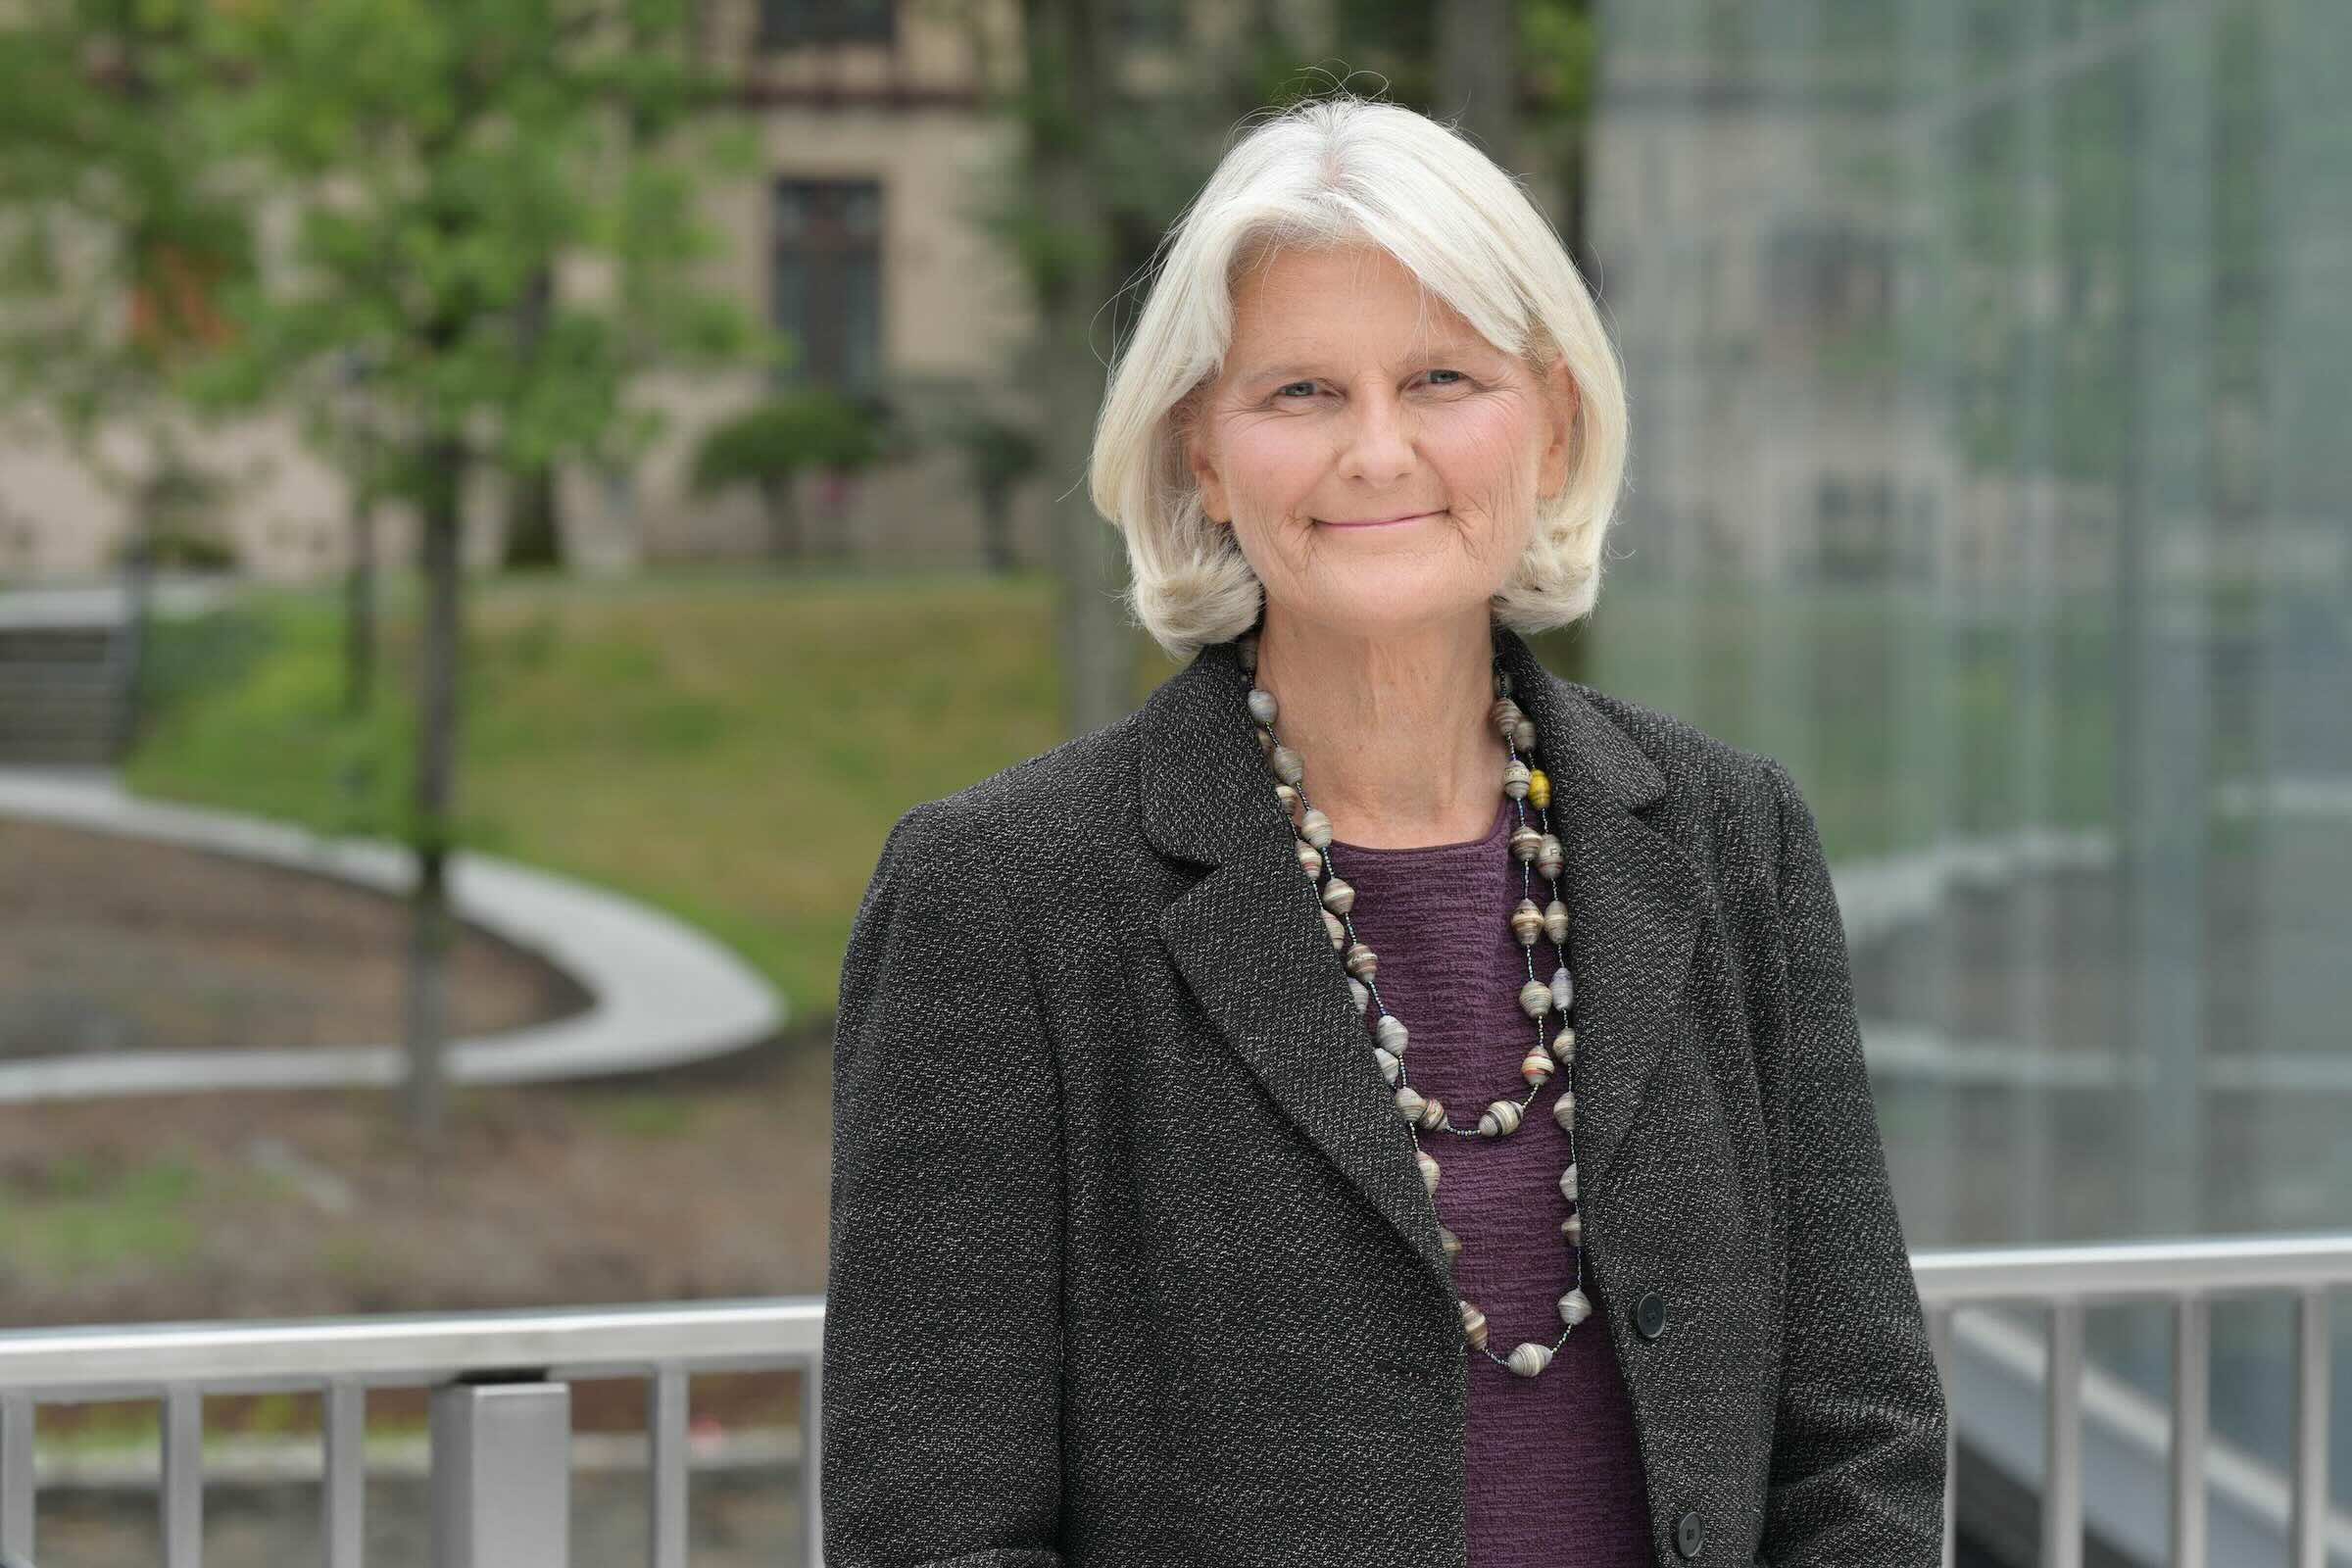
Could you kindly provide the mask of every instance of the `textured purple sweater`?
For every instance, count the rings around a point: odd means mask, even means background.
[[[1356,934],[1377,953],[1380,999],[1407,1027],[1406,1081],[1444,1103],[1451,1125],[1472,1127],[1489,1102],[1526,1092],[1517,1067],[1536,1032],[1516,1001],[1527,963],[1507,919],[1522,894],[1521,868],[1507,845],[1517,814],[1506,798],[1483,841],[1398,849],[1369,848],[1334,841],[1333,868],[1357,890],[1350,915]],[[1527,1380],[1469,1348],[1465,1461],[1468,1559],[1477,1568],[1650,1568],[1644,1480],[1629,1403],[1598,1298],[1592,1314],[1575,1328],[1542,1374]],[[1558,1230],[1570,1207],[1557,1188],[1570,1141],[1552,1115],[1560,1074],[1531,1100],[1521,1128],[1499,1141],[1424,1131],[1420,1146],[1443,1166],[1435,1207],[1463,1246],[1453,1264],[1456,1288],[1488,1317],[1489,1348],[1500,1356],[1525,1340],[1550,1345],[1562,1328],[1556,1302],[1577,1281],[1575,1251]],[[1537,974],[1548,979],[1550,944],[1541,943]],[[1548,900],[1541,876],[1532,880],[1539,907]]]

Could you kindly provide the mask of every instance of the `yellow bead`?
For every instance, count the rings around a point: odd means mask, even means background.
[[[1547,807],[1550,799],[1549,779],[1542,769],[1531,769],[1528,802],[1539,808]]]

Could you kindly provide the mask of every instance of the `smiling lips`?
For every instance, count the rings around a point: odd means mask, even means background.
[[[1435,512],[1424,512],[1389,518],[1353,520],[1317,519],[1325,526],[1348,528],[1389,526],[1417,520],[1435,515]]]

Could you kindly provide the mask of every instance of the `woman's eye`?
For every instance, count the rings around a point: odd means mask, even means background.
[[[1455,369],[1438,368],[1427,372],[1436,385],[1450,387],[1470,384],[1466,373]],[[1316,385],[1314,381],[1310,379],[1289,383],[1277,388],[1275,394],[1277,400],[1298,401],[1302,399],[1291,397],[1291,393],[1302,388],[1311,396]],[[1433,378],[1449,377],[1453,379],[1438,380]]]

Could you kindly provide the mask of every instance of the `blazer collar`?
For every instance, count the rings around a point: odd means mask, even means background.
[[[1433,1202],[1420,1178],[1411,1135],[1371,1056],[1369,1036],[1330,942],[1244,702],[1250,683],[1232,642],[1209,645],[1154,691],[1140,712],[1139,792],[1144,835],[1162,856],[1207,868],[1158,912],[1158,933],[1224,1043],[1241,1056],[1284,1113],[1397,1233],[1448,1293],[1453,1289]],[[1619,1144],[1641,1107],[1665,1044],[1689,1028],[1683,1001],[1703,901],[1703,880],[1689,852],[1642,816],[1664,798],[1667,781],[1654,761],[1573,684],[1545,670],[1522,636],[1496,623],[1496,649],[1538,735],[1533,761],[1552,779],[1552,825],[1563,841],[1578,1048],[1571,1078],[1579,1103],[1575,1137],[1591,1248],[1599,1234],[1592,1211]],[[1516,1063],[1495,1053],[1494,1097],[1517,1086]],[[1439,1158],[1476,1158],[1440,1139]],[[1451,1118],[1475,1117],[1484,1104],[1448,1106]]]

